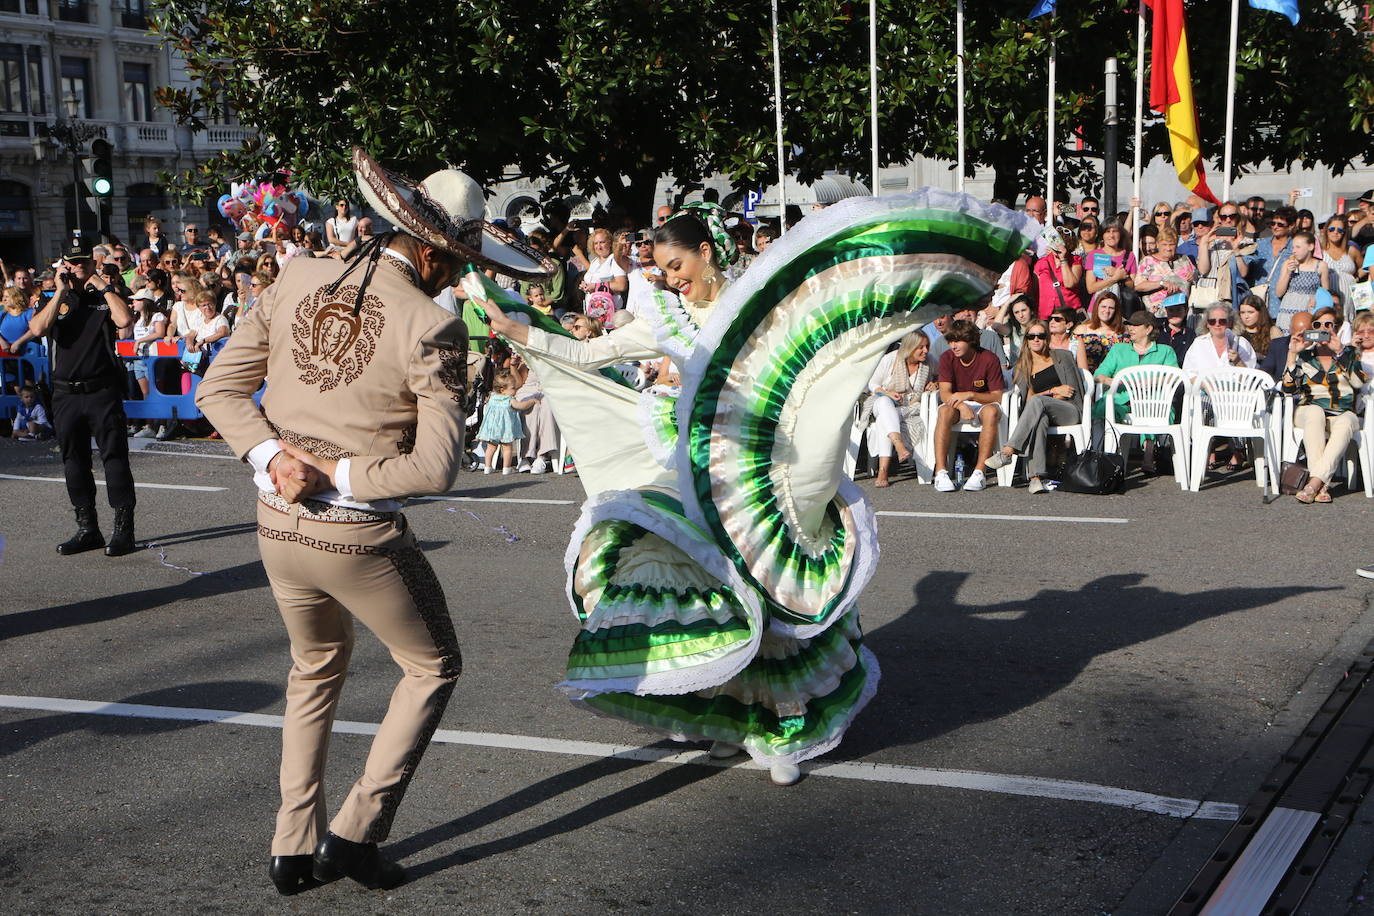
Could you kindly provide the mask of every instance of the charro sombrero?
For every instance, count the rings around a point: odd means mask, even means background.
[[[417,183],[384,168],[358,146],[353,151],[353,165],[361,192],[371,207],[398,230],[427,244],[456,255],[478,266],[522,279],[535,279],[551,275],[557,269],[551,260],[507,231],[485,221],[485,195],[475,180],[457,169],[440,169]]]

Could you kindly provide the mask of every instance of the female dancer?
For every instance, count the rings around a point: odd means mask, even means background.
[[[713,741],[717,757],[743,748],[783,786],[799,779],[798,763],[833,748],[877,688],[877,663],[863,646],[856,602],[877,561],[876,531],[863,493],[841,473],[852,407],[889,343],[953,305],[973,307],[1039,232],[1032,219],[958,195],[927,190],[883,199],[853,198],[812,215],[761,254],[742,278],[726,290],[724,270],[738,254],[716,206],[693,205],[657,230],[654,255],[676,297],[659,290],[637,320],[598,338],[578,342],[535,313],[529,327],[505,315],[523,309],[473,272],[464,280],[496,332],[510,339],[539,374],[589,495],[567,556],[570,603],[581,624],[561,690],[589,708],[679,737]],[[681,386],[635,392],[607,367],[667,355],[681,369]]]

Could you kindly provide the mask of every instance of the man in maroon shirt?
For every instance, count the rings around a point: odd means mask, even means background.
[[[979,346],[980,332],[974,322],[958,320],[950,323],[944,334],[950,348],[940,356],[937,376],[941,402],[935,422],[935,489],[940,492],[953,492],[957,488],[946,467],[948,453],[956,424],[976,420],[980,425],[977,463],[964,485],[964,490],[979,491],[986,486],[985,465],[997,444],[1001,395],[1006,386],[1002,368],[997,356]]]

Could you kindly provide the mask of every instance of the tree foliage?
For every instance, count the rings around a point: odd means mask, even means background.
[[[769,0],[529,0],[479,3],[456,0],[156,0],[158,26],[199,79],[198,89],[161,90],[160,100],[196,129],[216,98],[227,102],[260,137],[179,175],[178,187],[217,195],[228,181],[286,167],[320,194],[349,189],[348,149],[357,142],[405,173],[420,175],[451,162],[485,183],[517,174],[548,181],[551,194],[602,191],[633,212],[647,212],[659,177],[673,174],[681,185],[723,171],[740,187],[768,184],[775,168]],[[1122,157],[1130,156],[1136,0],[1062,0],[1057,17],[1026,21],[1026,3],[966,3],[968,164],[996,170],[996,196],[1011,197],[1043,186],[1047,54],[1052,33],[1058,45],[1058,112],[1065,148],[1057,183],[1086,190],[1099,182],[1103,61],[1113,54],[1122,60]],[[1374,152],[1367,121],[1374,102],[1374,55],[1350,0],[1305,3],[1299,28],[1277,15],[1244,9],[1237,98],[1236,164],[1319,162],[1339,171]],[[868,4],[823,0],[788,0],[780,5],[788,167],[808,181],[830,167],[868,174]],[[922,155],[953,160],[956,151],[954,0],[918,3],[880,0],[880,135],[885,165]],[[1189,5],[1193,68],[1205,154],[1220,157],[1225,110],[1228,0],[1197,0]],[[1164,129],[1147,130],[1145,156],[1167,152]],[[1085,150],[1067,150],[1072,129],[1081,127]]]

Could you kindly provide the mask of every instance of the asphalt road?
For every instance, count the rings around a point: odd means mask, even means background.
[[[697,751],[573,709],[554,692],[575,627],[563,593],[562,559],[582,494],[576,477],[464,475],[456,501],[420,502],[406,511],[444,585],[463,647],[465,674],[396,821],[389,847],[414,878],[391,893],[366,893],[345,882],[280,899],[264,875],[276,798],[278,731],[267,724],[186,721],[68,710],[59,699],[281,715],[287,641],[256,556],[249,475],[212,444],[209,457],[140,453],[133,458],[138,482],[219,490],[139,489],[139,539],[159,545],[120,560],[53,553],[73,525],[61,482],[0,477],[0,694],[41,701],[0,701],[0,880],[6,913],[808,913],[1148,914],[1166,911],[1229,826],[1225,812],[1244,802],[1374,631],[1370,585],[1352,570],[1373,558],[1374,500],[1341,494],[1331,506],[1264,505],[1250,477],[1182,493],[1170,478],[1137,483],[1120,497],[1029,496],[1023,488],[945,495],[907,481],[872,494],[879,511],[937,513],[940,517],[880,516],[883,563],[862,605],[869,643],[884,669],[880,692],[840,746],[793,788],[776,788],[759,769],[612,757],[604,746]],[[1312,897],[1311,913],[1360,912],[1373,822],[1365,811]],[[338,718],[376,724],[397,674],[379,643],[362,635]],[[0,475],[61,478],[52,447],[0,441]],[[369,739],[341,733],[331,744],[329,797],[337,803],[359,771]],[[960,514],[1010,514],[1016,521],[950,517]]]

